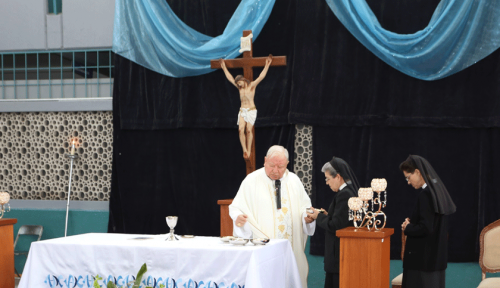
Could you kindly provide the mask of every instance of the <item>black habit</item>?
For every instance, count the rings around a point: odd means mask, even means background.
[[[357,193],[353,191],[353,187],[350,183],[337,193],[328,209],[328,215],[318,214],[317,220],[317,225],[325,230],[325,245],[324,268],[325,272],[339,274],[340,239],[336,235],[337,230],[352,226],[352,222],[349,221],[349,212],[348,201],[350,197],[357,197]]]
[[[410,218],[410,222],[406,227],[404,232],[407,237],[403,261],[403,269],[426,271],[435,271],[447,269],[447,253],[448,249],[447,240],[447,236],[448,220],[447,215],[436,213],[434,209],[433,199],[428,185],[420,193],[417,200],[415,208]]]
[[[407,237],[403,262],[403,288],[419,288],[423,287],[434,288],[445,288],[445,270],[447,267],[448,239],[448,216],[456,211],[456,207],[444,184],[428,161],[423,157],[416,155],[410,155],[406,161],[402,163],[403,167],[401,170],[413,173],[415,171],[407,171],[404,167],[408,168],[413,166],[418,169],[425,182],[418,196],[415,207],[410,219],[410,223],[405,228],[404,233]]]

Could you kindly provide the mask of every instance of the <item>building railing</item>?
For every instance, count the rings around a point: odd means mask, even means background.
[[[89,98],[112,97],[114,66],[113,52],[109,49],[87,50],[34,51],[12,52],[0,52],[0,100],[13,99],[50,99],[73,98]]]

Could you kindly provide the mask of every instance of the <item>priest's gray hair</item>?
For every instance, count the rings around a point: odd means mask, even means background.
[[[321,170],[322,173],[328,172],[332,177],[336,177],[336,176],[338,173],[330,163],[331,162],[328,162],[324,164]]]
[[[266,155],[266,158],[270,158],[276,154],[281,154],[285,156],[288,162],[289,158],[289,154],[287,150],[287,149],[282,146],[278,145],[275,145],[270,147]]]

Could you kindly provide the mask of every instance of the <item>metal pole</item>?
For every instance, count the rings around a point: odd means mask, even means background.
[[[78,157],[77,155],[70,155],[66,154],[65,156],[69,158],[70,158],[70,171],[69,180],[68,195],[66,211],[65,230],[65,235],[63,236],[67,237],[67,233],[68,219],[69,209],[71,193],[72,172],[72,170],[74,159]]]

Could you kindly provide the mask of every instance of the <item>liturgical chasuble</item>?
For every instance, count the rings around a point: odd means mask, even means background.
[[[266,175],[264,167],[248,175],[243,181],[238,192],[229,208],[229,213],[234,222],[240,213],[248,216],[246,224],[241,228],[234,225],[233,230],[236,236],[247,238],[249,237],[258,238],[265,237],[279,239],[286,239],[290,240],[301,278],[303,288],[307,286],[308,265],[304,250],[307,239],[307,235],[314,235],[315,223],[305,224],[306,209],[311,207],[311,202],[309,197],[305,191],[303,185],[297,176],[287,170],[281,180],[281,201],[282,209],[277,209],[275,183]]]

